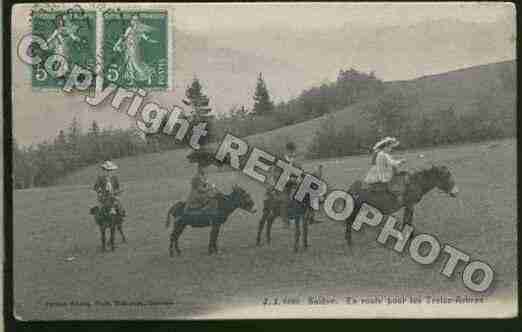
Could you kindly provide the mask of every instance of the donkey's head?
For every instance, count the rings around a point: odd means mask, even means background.
[[[237,197],[239,204],[239,208],[240,208],[251,213],[255,213],[257,211],[253,208],[255,204],[250,194],[245,190],[241,187],[237,185],[234,185],[233,188],[232,194]]]
[[[431,170],[435,175],[436,187],[450,195],[452,197],[456,197],[459,192],[459,190],[455,182],[454,176],[451,173],[449,169],[445,166],[433,166]]]
[[[93,206],[95,207],[90,208],[89,213],[92,215],[97,216],[99,212],[100,208],[97,206]]]

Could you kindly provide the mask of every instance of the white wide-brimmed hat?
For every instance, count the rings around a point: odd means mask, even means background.
[[[104,170],[109,170],[109,171],[118,169],[118,166],[114,163],[112,161],[108,161],[108,160],[101,164],[101,168],[106,169]]]
[[[372,149],[375,151],[376,150],[381,149],[385,147],[391,145],[389,146],[395,147],[399,145],[400,143],[396,138],[387,136],[375,144]]]

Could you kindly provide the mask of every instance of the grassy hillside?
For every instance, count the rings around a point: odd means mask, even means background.
[[[505,86],[506,81],[505,77],[510,77],[515,73],[516,65],[514,61],[498,63],[473,67],[441,74],[423,77],[409,81],[387,82],[386,89],[393,91],[400,91],[417,102],[409,111],[413,117],[415,112],[419,114],[429,114],[439,109],[453,106],[458,115],[473,112],[478,103],[485,103],[500,116],[508,116],[514,118],[516,107],[516,82],[511,86]],[[126,181],[139,181],[152,178],[169,178],[188,175],[194,173],[194,166],[189,164],[185,158],[188,150],[177,150],[120,159],[116,161],[120,166],[120,177]],[[305,153],[312,141],[316,131],[320,126],[325,117],[322,117],[248,137],[245,139],[252,145],[263,148],[273,153],[279,153],[287,141],[291,140],[297,143],[299,152]],[[368,100],[331,114],[338,129],[353,123],[359,130],[368,125],[365,121],[365,110],[376,100]],[[92,183],[98,171],[97,166],[91,166],[70,175],[59,181],[59,185],[67,185],[88,184]]]
[[[445,73],[423,77],[409,81],[387,82],[388,87],[392,89],[398,89],[418,98],[421,107],[418,111],[426,114],[440,108],[447,108],[453,104],[458,115],[474,112],[474,104],[487,98],[498,112],[510,112],[514,115],[516,104],[516,61],[503,62],[473,67]]]
[[[243,211],[235,211],[220,233],[219,256],[207,256],[209,229],[187,228],[180,241],[183,255],[168,258],[168,232],[164,227],[165,214],[172,202],[186,197],[189,184],[184,177],[163,178],[157,164],[141,171],[148,180],[127,184],[123,199],[129,215],[124,225],[128,243],[121,245],[119,236],[115,253],[100,253],[99,231],[87,210],[97,200],[94,192],[77,187],[58,187],[14,192],[13,250],[15,311],[21,319],[114,319],[179,318],[214,316],[226,309],[248,309],[249,316],[262,309],[264,317],[271,314],[261,304],[264,297],[298,297],[305,303],[308,295],[334,296],[341,301],[347,296],[395,295],[450,296],[484,296],[487,306],[460,305],[453,311],[444,306],[446,315],[469,315],[488,308],[487,315],[507,317],[516,307],[516,141],[503,141],[423,150],[424,158],[418,158],[420,151],[404,153],[410,168],[425,168],[433,161],[449,166],[461,191],[457,199],[436,191],[430,192],[416,208],[413,224],[419,232],[433,234],[441,243],[450,244],[491,265],[496,273],[494,287],[483,295],[466,290],[461,281],[462,265],[457,268],[456,277],[449,280],[440,273],[445,257],[428,266],[421,266],[407,256],[392,251],[393,240],[385,247],[376,242],[379,228],[354,232],[354,245],[351,251],[345,246],[343,225],[330,221],[310,226],[310,250],[295,255],[292,251],[294,230],[286,230],[278,220],[274,223],[271,246],[255,247],[255,239],[265,187],[245,177],[230,173],[211,176],[211,180],[228,193],[233,183],[238,183],[251,193],[258,208],[257,214],[251,215]],[[369,163],[366,156],[332,160],[325,163],[326,182],[344,189],[363,173]],[[173,306],[93,306],[89,308],[78,306],[48,307],[46,301],[69,301],[90,302],[105,301],[174,301]],[[337,315],[390,315],[392,310],[401,310],[402,317],[406,316],[405,306],[376,306],[364,312],[357,312],[357,306],[338,306]],[[295,318],[290,310],[297,308],[302,315],[306,306],[278,306],[276,314]],[[308,317],[324,317],[326,306],[316,306],[314,310],[306,311]],[[231,318],[246,318],[230,311],[223,314]],[[433,313],[437,306],[428,306],[425,311]],[[141,161],[159,161],[159,155]],[[161,159],[158,165],[166,165],[169,161]]]
[[[503,77],[516,77],[516,63],[511,61],[473,67],[441,74],[424,77],[408,81],[386,82],[386,91],[399,91],[415,102],[413,107],[407,110],[411,116],[431,114],[435,111],[453,106],[457,115],[468,114],[476,109],[478,103],[483,103],[496,112],[499,116],[515,118],[516,104],[516,83],[508,87],[504,86]],[[298,142],[300,152],[305,152],[311,142],[316,131],[327,116],[323,116],[309,121],[263,133],[254,135],[248,138],[249,142],[263,146],[272,151],[279,151],[287,140]],[[375,103],[375,100],[366,100],[329,115],[333,118],[338,130],[351,123],[361,130],[367,125],[365,119],[366,109]]]
[[[190,150],[172,150],[166,152],[146,154],[132,157],[128,157],[115,160],[119,167],[118,176],[125,182],[141,181],[146,179],[182,177],[194,173],[194,166],[186,161],[186,156]],[[58,181],[58,185],[78,185],[93,184],[99,172],[99,165],[92,165],[69,175]]]

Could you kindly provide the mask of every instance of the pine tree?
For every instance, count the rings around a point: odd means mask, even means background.
[[[87,139],[88,147],[87,156],[83,156],[87,161],[87,163],[91,163],[96,162],[100,160],[102,156],[102,149],[100,139],[100,129],[98,123],[94,120],[93,120],[86,139]]]
[[[76,117],[74,117],[69,127],[67,141],[68,148],[67,148],[69,156],[68,160],[66,164],[67,165],[66,170],[74,169],[81,165],[81,156],[80,147],[81,129],[80,124]]]
[[[274,109],[274,105],[271,99],[267,88],[263,78],[262,73],[259,73],[255,93],[253,99],[254,99],[253,114],[260,116],[269,115]]]
[[[248,111],[243,104],[239,109],[238,112],[243,118],[247,116],[248,115]]]
[[[196,76],[192,82],[190,86],[188,86],[185,93],[186,97],[190,102],[191,106],[193,107],[195,112],[195,116],[198,121],[202,121],[207,118],[212,117],[211,113],[210,115],[211,109],[208,107],[209,103],[209,98],[204,94],[202,90],[202,86],[198,78]]]
[[[15,189],[19,189],[31,187],[33,183],[34,174],[34,170],[30,159],[31,155],[29,151],[23,148],[18,145],[15,139],[13,141],[13,184]]]
[[[65,134],[63,130],[60,130],[58,135],[55,141],[56,146],[65,147],[67,143]]]
[[[187,87],[185,95],[194,111],[193,126],[196,126],[198,123],[205,122],[206,126],[205,130],[208,132],[206,136],[201,137],[199,144],[204,145],[210,141],[212,132],[211,127],[211,123],[213,119],[213,115],[211,113],[211,109],[209,106],[209,98],[204,94],[202,90],[202,86],[198,78],[196,76],[189,87]]]
[[[247,118],[249,114],[249,112],[243,104],[241,107],[232,109],[230,113],[230,117],[236,119],[243,120]]]
[[[76,117],[74,117],[69,127],[68,134],[68,140],[69,144],[71,144],[73,148],[75,148],[77,144],[81,134],[81,128],[79,123]]]

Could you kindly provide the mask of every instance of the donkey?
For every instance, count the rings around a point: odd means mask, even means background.
[[[179,201],[174,204],[168,211],[166,221],[166,226],[168,229],[173,221],[174,225],[170,238],[169,253],[171,257],[174,255],[174,248],[179,256],[181,252],[178,245],[179,238],[187,225],[194,227],[211,227],[208,251],[209,255],[218,252],[217,243],[220,228],[237,208],[240,208],[251,213],[255,213],[254,207],[254,203],[249,193],[235,184],[231,193],[227,195],[225,194],[218,194],[217,200],[218,204],[217,210],[201,209],[185,209],[185,202]]]
[[[111,213],[111,209],[106,207],[95,206],[90,209],[90,214],[94,216],[95,221],[99,226],[101,235],[102,251],[106,251],[106,232],[108,228],[110,231],[109,245],[112,252],[115,250],[115,234],[116,228],[120,234],[122,238],[122,242],[126,244],[126,238],[123,232],[122,225],[124,219],[124,215],[117,214],[115,213]]]
[[[397,176],[405,178],[405,188],[402,202],[397,201],[394,195],[386,190],[373,190],[370,188],[364,188],[361,181],[357,181],[351,185],[348,191],[354,198],[354,210],[346,222],[345,238],[348,245],[351,245],[351,231],[352,225],[363,204],[366,203],[376,208],[384,215],[391,215],[404,207],[403,222],[408,225],[412,224],[415,205],[420,202],[424,195],[436,188],[440,189],[453,198],[457,196],[459,190],[455,183],[454,177],[446,166],[434,166],[429,169],[421,170],[411,174],[404,172],[399,173]]]

